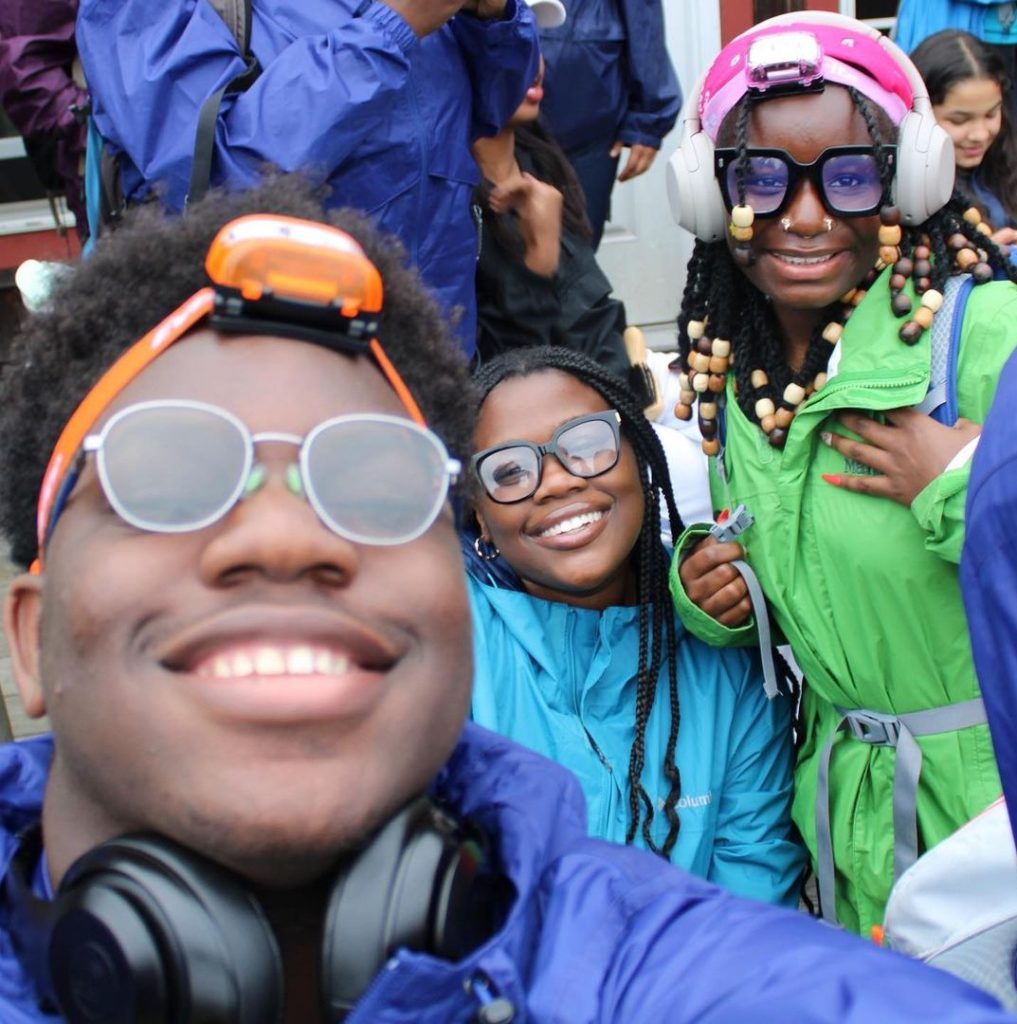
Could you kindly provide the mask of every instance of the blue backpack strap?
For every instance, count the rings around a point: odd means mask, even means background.
[[[964,312],[969,294],[974,282],[970,275],[956,275],[948,278],[944,288],[944,301],[933,322],[930,340],[930,375],[928,391],[924,400],[914,407],[920,412],[926,413],[945,425],[952,426],[958,417],[956,385],[957,381],[957,365]]]

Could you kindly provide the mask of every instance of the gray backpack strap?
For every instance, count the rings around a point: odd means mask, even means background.
[[[930,347],[931,351],[929,388],[924,400],[913,407],[919,412],[932,416],[948,402],[950,391],[951,346],[954,340],[954,319],[957,312],[957,304],[969,275],[953,275],[947,278],[943,291],[944,301],[933,321],[930,333]],[[962,302],[960,312],[964,313]]]
[[[214,152],[215,128],[222,100],[227,93],[245,91],[257,78],[262,70],[250,48],[252,13],[251,0],[207,0],[223,20],[242,49],[245,62],[245,70],[205,100],[199,112],[197,124],[191,175],[187,196],[187,202],[197,201],[204,196],[210,186],[212,161]]]

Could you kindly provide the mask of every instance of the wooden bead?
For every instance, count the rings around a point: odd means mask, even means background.
[[[772,432],[777,426],[776,414],[772,414],[762,417],[760,420],[761,429],[768,434]]]
[[[977,225],[981,223],[982,219],[981,213],[977,208],[972,206],[965,210],[962,216],[966,222],[972,225]]]
[[[857,288],[853,288],[840,297],[840,301],[845,304],[851,304],[856,295],[858,290]]]
[[[733,224],[729,225],[729,233],[737,242],[747,242],[751,240],[754,232],[752,227],[738,227]]]
[[[707,391],[709,386],[709,375],[705,373],[696,373],[692,379],[692,386],[694,391],[701,394]]]
[[[976,230],[980,233],[988,236],[992,234],[992,227],[988,223],[983,221],[976,226]]]
[[[921,244],[915,247],[913,255],[915,260],[929,260],[931,256],[931,251],[927,244]]]
[[[921,305],[928,308],[934,313],[939,311],[942,306],[944,299],[943,293],[929,287],[921,296]]]
[[[913,273],[914,278],[930,277],[932,270],[931,262],[927,259],[919,259],[915,261]]]
[[[704,373],[709,371],[710,356],[697,351],[690,354],[690,365],[694,371]]]
[[[921,337],[923,330],[920,325],[912,320],[905,323],[900,329],[898,333],[901,340],[910,345],[915,344]]]
[[[686,371],[679,372],[679,388],[684,391],[691,390],[691,383],[690,374]]]
[[[728,371],[728,359],[725,357],[715,355],[709,358],[709,364],[708,368],[711,373],[724,374]]]
[[[894,264],[893,269],[894,273],[900,274],[908,278],[913,272],[914,268],[914,262],[909,258],[903,257]]]
[[[795,407],[801,403],[805,397],[805,389],[795,382],[790,382],[786,387],[783,393],[783,400],[791,406]]]
[[[750,382],[753,388],[761,388],[766,386],[768,382],[768,376],[764,370],[757,369],[751,372]]]
[[[968,246],[969,242],[965,235],[960,232],[956,232],[948,238],[947,243],[948,247],[952,249],[957,250]]]
[[[898,246],[902,238],[902,232],[899,225],[881,225],[878,231],[878,238],[880,245],[887,246]]]
[[[955,259],[957,266],[966,271],[979,262],[978,257],[974,250],[970,248],[960,249],[956,254]]]
[[[733,250],[733,258],[738,267],[747,268],[753,265],[755,261],[754,255],[750,246],[744,243],[738,243]]]
[[[918,323],[924,330],[928,330],[931,326],[935,316],[934,311],[927,307],[921,306],[913,313],[913,322]]]
[[[787,438],[787,430],[779,428],[777,428],[769,433],[768,438],[769,443],[776,448],[781,448],[785,445]]]
[[[994,272],[991,266],[984,262],[980,262],[971,267],[971,274],[974,281],[978,284],[984,284],[994,279]]]
[[[705,419],[716,420],[718,413],[718,406],[716,402],[712,401],[701,401],[699,408],[700,415]]]
[[[761,421],[764,417],[775,414],[775,406],[772,400],[768,398],[762,398],[757,400],[754,407],[757,418]]]
[[[705,329],[705,322],[698,320],[690,320],[687,329],[687,333],[690,340],[695,341],[699,339],[703,336]]]
[[[818,392],[827,384],[827,373],[822,372],[817,374],[813,383],[814,390]]]
[[[753,224],[755,215],[752,207],[745,205],[735,205],[731,211],[731,221],[733,225],[742,228],[750,228]]]
[[[836,322],[831,322],[827,324],[822,333],[822,337],[830,344],[835,345],[841,338],[843,331],[842,325]]]
[[[695,351],[707,356],[712,355],[712,341],[706,337],[702,337],[695,342]]]
[[[691,405],[684,402],[679,402],[674,407],[674,414],[677,419],[684,421],[690,421],[692,417],[693,411]]]
[[[892,311],[896,317],[902,317],[908,315],[912,311],[913,305],[911,298],[904,292],[900,292],[891,299],[891,307]]]
[[[701,418],[699,422],[699,427],[701,435],[705,440],[716,436],[717,430],[717,424],[716,420]]]
[[[782,429],[787,429],[794,417],[794,411],[782,407],[777,409],[775,416],[776,426]]]
[[[881,224],[886,225],[898,225],[901,221],[901,211],[897,206],[888,204],[882,207],[879,212],[879,216]]]
[[[931,288],[931,277],[920,277],[915,280],[915,289],[919,296]]]
[[[727,378],[726,374],[710,373],[708,380],[708,390],[716,394],[725,392]]]
[[[892,291],[900,291],[906,287],[907,279],[904,275],[894,272],[889,279],[889,286]]]
[[[858,287],[855,291],[850,304],[851,306],[856,307],[862,303],[867,293],[864,289]]]
[[[679,402],[690,405],[695,402],[697,396],[695,391],[690,389],[680,389],[679,394]]]
[[[719,453],[720,447],[720,443],[718,439],[714,438],[715,439],[704,439],[702,442],[702,451],[709,457],[715,456]]]
[[[731,349],[731,341],[723,339],[714,339],[712,343],[712,354],[716,356],[729,357]]]
[[[899,256],[899,249],[895,246],[884,245],[886,246],[880,246],[878,256],[885,266],[891,266],[895,263]]]

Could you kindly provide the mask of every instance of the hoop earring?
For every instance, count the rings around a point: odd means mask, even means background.
[[[478,535],[473,542],[473,547],[478,557],[485,562],[493,561],[499,557],[500,553],[499,549],[493,543]]]

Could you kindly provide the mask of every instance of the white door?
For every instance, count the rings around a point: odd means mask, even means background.
[[[612,215],[597,256],[617,295],[626,305],[629,322],[642,325],[652,348],[675,348],[675,323],[685,278],[685,267],[692,250],[692,236],[677,227],[671,216],[665,188],[665,165],[678,143],[678,126],[665,139],[651,170],[636,180],[616,184],[612,193]],[[719,0],[663,0],[667,45],[687,98],[700,74],[720,49]]]

